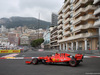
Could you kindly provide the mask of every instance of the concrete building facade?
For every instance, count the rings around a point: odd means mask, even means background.
[[[55,27],[50,27],[50,48],[53,49],[58,49],[58,30],[57,26],[53,26]]]
[[[66,0],[64,3],[64,4],[58,13],[58,37],[59,49],[62,50],[98,50],[98,28],[95,28],[94,25],[95,20],[99,19],[94,15],[94,10],[97,8],[93,3],[94,0]]]
[[[94,0],[94,3],[93,4],[98,8],[94,11],[94,15],[99,18],[95,21],[94,26],[95,27],[99,28],[98,33],[99,31],[99,37],[98,35],[99,39],[99,51],[100,49],[100,0]]]
[[[50,49],[50,30],[48,28],[44,33],[43,37],[44,41],[44,42],[43,45],[44,43],[44,48],[49,49]]]
[[[20,38],[18,33],[9,32],[8,35],[8,40],[10,43],[11,44],[18,46],[20,43]]]
[[[24,35],[22,37],[21,35],[20,41],[20,45],[29,45],[29,37]]]

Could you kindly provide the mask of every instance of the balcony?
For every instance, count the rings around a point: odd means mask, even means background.
[[[72,32],[68,31],[66,32],[64,32],[64,36],[66,36],[70,34]]]
[[[63,30],[59,29],[61,30],[58,30],[59,35],[61,33],[62,33]]]
[[[66,26],[64,26],[64,30],[66,30],[71,27],[70,26],[69,24]]]
[[[63,25],[61,23],[58,27],[58,29],[61,29]]]
[[[64,14],[60,14],[58,17],[58,19],[61,19],[63,15]]]
[[[59,30],[57,30],[51,33],[51,36],[58,33],[56,32]]]
[[[75,4],[80,0],[73,0],[73,3]]]
[[[70,0],[68,0],[64,3],[63,8],[65,8],[68,4],[69,2],[70,4]]]
[[[94,15],[96,15],[100,14],[100,8],[99,8],[95,10]]]
[[[97,33],[87,33],[86,32],[85,37],[90,37],[98,35]]]
[[[55,44],[50,46],[53,46],[51,47],[59,46],[59,44]]]
[[[98,19],[93,15],[89,14],[85,16],[82,16],[77,19],[73,22],[73,25],[76,25],[82,21],[85,21],[91,19],[95,19],[93,20]]]
[[[60,19],[58,22],[59,25],[63,20],[64,19]]]
[[[58,11],[58,15],[63,14],[62,9],[63,11],[63,7]]]
[[[85,25],[81,25],[73,29],[73,32],[83,29],[93,28],[93,25],[91,24],[87,24]]]
[[[62,35],[58,35],[58,38],[62,38],[64,36]]]
[[[65,14],[64,17],[65,18],[67,18],[70,14],[70,12],[69,12]]]
[[[97,33],[80,33],[82,34],[78,34],[67,38],[63,38],[63,40],[58,41],[59,43],[62,42],[73,40],[81,38],[91,37],[97,35]]]
[[[52,43],[57,42],[59,40],[54,40],[49,43]]]
[[[86,13],[88,11],[97,9],[95,8],[97,7],[90,5],[88,5],[88,6],[84,8],[81,8],[72,16],[76,17],[82,13]]]
[[[92,4],[98,4],[99,3],[100,5],[100,0],[94,0],[94,3]]]
[[[66,12],[70,9],[70,5],[68,5],[64,10],[64,12]]]
[[[52,39],[57,38],[57,35],[54,35],[50,38]]]
[[[95,28],[96,27],[100,27],[100,19],[98,20],[94,23]]]
[[[86,4],[89,0],[79,0],[77,4],[73,7],[73,10],[75,10],[81,6],[82,4]]]
[[[66,18],[68,19],[64,21],[64,25],[65,24],[69,23],[70,19],[71,18]]]

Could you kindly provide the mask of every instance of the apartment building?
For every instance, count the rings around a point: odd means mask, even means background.
[[[99,28],[99,32],[98,30],[99,34],[99,51],[100,49],[100,0],[94,0],[94,3],[93,3],[96,7],[97,5],[97,9],[94,11],[94,15],[97,17],[99,18],[95,21],[94,26],[95,27]]]
[[[94,4],[93,6],[93,1],[95,0],[65,0],[64,4],[60,10],[59,9],[58,16],[58,37],[59,49],[62,50],[97,50],[99,46],[98,45],[98,28],[95,28],[94,25],[95,20],[97,20],[97,17],[95,17],[94,12],[94,10],[97,8]]]
[[[29,37],[28,35],[23,34],[22,36],[21,34],[20,41],[20,45],[24,45],[22,46],[26,45],[26,46],[30,44]]]
[[[57,26],[53,26],[55,27],[50,27],[50,48],[53,49],[58,49],[59,48],[58,45],[58,30]]]
[[[47,28],[43,35],[44,43],[43,42],[44,45],[45,50],[46,49],[50,49],[50,30],[48,29]]]
[[[52,13],[51,20],[51,26],[57,26],[57,19],[58,15],[54,13]]]

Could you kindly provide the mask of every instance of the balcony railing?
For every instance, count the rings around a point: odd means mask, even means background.
[[[54,40],[49,43],[52,43],[57,42],[59,40]]]
[[[57,38],[57,35],[53,35],[51,38],[51,39],[56,38]]]
[[[61,23],[58,27],[58,29],[62,28],[63,25]]]
[[[52,34],[51,32],[51,36],[55,34],[55,32],[56,34],[58,30],[54,31]]]
[[[58,39],[59,38],[63,37],[63,35],[58,35]]]
[[[99,8],[95,10],[94,15],[96,15],[100,14],[100,6]]]
[[[60,19],[58,22],[59,25],[63,20],[64,19]]]
[[[60,29],[58,32],[58,33],[62,33],[63,30]]]
[[[63,15],[64,14],[60,14],[58,17],[59,20]]]
[[[95,10],[97,8],[95,6],[89,5],[88,6],[84,8],[81,8],[76,12],[75,13],[73,16],[76,17],[80,14],[78,13],[85,12],[85,13],[89,10]]]
[[[67,12],[64,16],[64,18],[67,18],[70,14],[70,12]]]
[[[53,46],[51,47],[59,46],[59,44],[55,44],[50,46]]]
[[[70,4],[70,0],[68,0],[64,3],[63,8],[65,8],[68,4],[69,2]]]
[[[77,19],[72,23],[75,25],[77,24],[81,21],[85,21],[89,19],[98,19],[93,15],[89,14],[85,16],[82,16]]]
[[[66,36],[70,34],[72,32],[68,31],[66,32],[64,32],[64,36]]]
[[[73,10],[75,10],[79,7],[80,7],[81,4],[85,4],[90,0],[79,0],[79,1],[73,8]]]
[[[100,2],[100,0],[94,0],[93,4],[96,4]]]
[[[95,28],[96,27],[100,27],[100,19],[98,20],[94,23]]]
[[[73,3],[76,4],[78,0],[73,0]]]
[[[70,9],[70,5],[68,5],[64,10],[64,12],[66,12]]]
[[[68,19],[64,21],[64,25],[65,24],[69,23],[70,19],[71,18],[66,18]]]
[[[69,24],[66,26],[64,26],[64,30],[66,30],[71,27],[70,26]]]
[[[73,32],[78,30],[83,29],[93,28],[93,25],[91,24],[87,24],[85,25],[81,25],[73,29]]]
[[[82,34],[78,34],[67,38],[62,38],[64,39],[57,42],[61,43],[60,42],[68,41],[81,38],[91,37],[97,35],[97,33],[80,33]]]

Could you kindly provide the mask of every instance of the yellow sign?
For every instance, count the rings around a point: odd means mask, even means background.
[[[20,53],[20,50],[0,50],[0,53]]]

